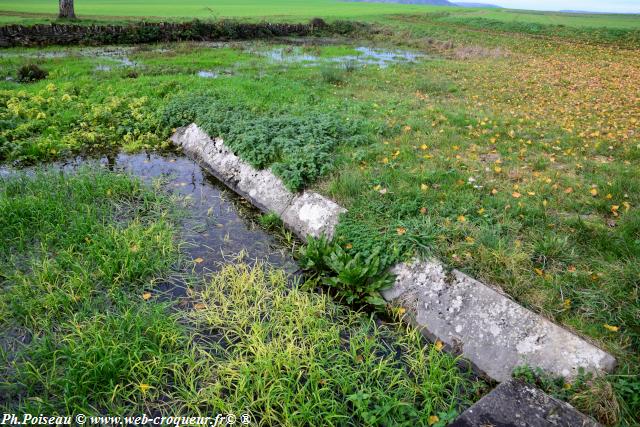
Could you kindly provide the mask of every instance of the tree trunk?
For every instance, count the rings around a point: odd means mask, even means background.
[[[76,18],[74,10],[74,0],[59,0],[59,18],[71,19],[75,19]]]

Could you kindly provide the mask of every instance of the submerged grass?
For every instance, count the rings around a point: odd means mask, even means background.
[[[304,292],[295,286],[290,287],[283,272],[242,265],[228,265],[194,297],[195,309],[189,316],[202,335],[202,341],[209,341],[207,361],[195,371],[187,370],[183,374],[198,379],[196,385],[184,393],[182,403],[189,412],[248,412],[259,425],[310,425],[322,420],[323,425],[421,425],[431,416],[441,420],[442,424],[452,419],[474,394],[471,381],[459,372],[454,358],[441,352],[434,345],[425,345],[419,332],[394,325],[380,325],[366,314],[354,312],[333,302],[329,296]]]
[[[479,396],[483,386],[458,368],[456,359],[423,342],[419,334],[393,324],[380,324],[368,316],[337,304],[328,296],[308,293],[290,285],[284,272],[261,266],[232,265],[189,290],[189,310],[175,301],[160,302],[153,286],[180,262],[172,201],[125,174],[85,168],[71,174],[53,169],[0,177],[0,362],[0,408],[12,413],[132,415],[136,413],[209,416],[214,413],[249,414],[257,425],[306,425],[321,422],[336,425],[410,425],[432,416],[443,425]]]

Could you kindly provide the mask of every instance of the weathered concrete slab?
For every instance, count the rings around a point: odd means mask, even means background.
[[[265,212],[273,212],[281,215],[293,200],[294,196],[284,185],[282,181],[269,170],[258,171],[232,153],[224,144],[223,140],[218,138],[213,140],[195,124],[178,129],[171,138],[172,142],[181,147],[184,153],[195,159],[233,190],[249,200],[257,207]]]
[[[303,237],[310,236],[317,237],[324,235],[331,240],[333,233],[338,223],[340,214],[346,212],[346,210],[334,202],[314,192],[305,192],[301,195],[295,197],[290,206],[286,209],[282,215],[283,222],[289,226],[298,236]]]
[[[484,427],[488,426],[499,427],[596,427],[600,425],[592,419],[581,413],[567,403],[557,400],[538,389],[516,380],[510,380],[499,385],[491,392],[460,415],[453,423],[449,424],[450,427]]]
[[[177,130],[171,138],[172,143],[182,148],[185,154],[197,161],[233,190],[250,201],[255,206],[265,212],[274,212],[281,217],[285,225],[303,239],[310,235],[316,237],[323,235],[331,239],[341,214],[346,210],[330,200],[314,192],[307,192],[297,195],[288,190],[280,179],[269,170],[257,170],[234,154],[225,146],[222,139],[212,139],[194,123]]]
[[[492,379],[502,382],[510,379],[512,371],[516,366],[525,365],[541,368],[549,373],[571,379],[577,375],[579,366],[590,372],[611,371],[617,363],[612,356],[570,332],[525,308],[496,290],[457,271],[448,274],[441,263],[432,261],[420,261],[412,264],[398,264],[391,271],[397,276],[394,286],[383,293],[385,299],[405,308],[412,322],[431,338],[441,340],[447,347],[461,354]]]

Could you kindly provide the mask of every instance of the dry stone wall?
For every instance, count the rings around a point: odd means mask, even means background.
[[[62,45],[90,45],[146,43],[184,41],[190,40],[203,41],[257,39],[274,37],[295,36],[306,36],[320,30],[319,25],[288,23],[245,23],[225,20],[219,21],[196,21],[176,23],[158,22],[143,22],[126,25],[107,25],[103,24],[91,25],[62,24],[10,25],[0,27],[0,47]]]

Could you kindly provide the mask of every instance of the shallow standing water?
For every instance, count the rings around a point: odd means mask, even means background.
[[[183,250],[192,261],[197,272],[216,271],[222,263],[234,260],[240,255],[245,262],[261,260],[292,273],[297,271],[298,267],[291,257],[291,248],[263,229],[257,221],[259,213],[249,203],[226,188],[223,184],[192,160],[175,154],[158,154],[144,153],[131,155],[123,154],[95,159],[78,158],[53,165],[67,171],[72,171],[84,165],[99,165],[114,171],[126,172],[141,179],[151,185],[159,179],[161,183],[160,188],[181,199],[186,208],[186,215],[181,221],[182,238],[187,242]],[[0,177],[10,175],[14,171],[6,168],[0,168]]]

